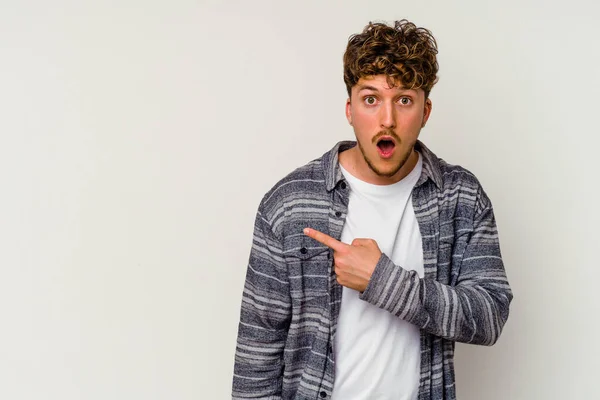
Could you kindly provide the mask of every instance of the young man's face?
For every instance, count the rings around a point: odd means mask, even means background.
[[[408,174],[416,161],[416,155],[413,150],[421,129],[429,117],[431,110],[431,101],[425,98],[425,92],[421,89],[404,89],[400,87],[389,88],[386,75],[377,75],[360,79],[351,89],[351,95],[346,104],[346,115],[349,123],[353,126],[363,160],[357,160],[358,166],[372,183],[383,184],[398,181]],[[410,169],[405,171],[409,165]]]

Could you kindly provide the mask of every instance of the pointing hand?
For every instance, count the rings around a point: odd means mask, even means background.
[[[376,241],[372,239],[354,239],[351,245],[346,244],[339,241],[326,234],[310,228],[305,228],[303,233],[330,248],[334,251],[334,268],[337,278],[338,283],[346,287],[362,292],[365,290],[375,268],[382,254]]]

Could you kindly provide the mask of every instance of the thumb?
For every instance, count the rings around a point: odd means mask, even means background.
[[[357,238],[356,238],[352,241],[351,245],[356,246],[364,246],[368,244],[368,243],[372,241],[371,239]]]

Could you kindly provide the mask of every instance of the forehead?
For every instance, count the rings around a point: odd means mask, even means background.
[[[422,89],[413,89],[407,88],[400,82],[386,75],[368,75],[360,78],[356,84],[352,88],[352,92],[356,93],[364,91],[372,91],[395,94],[398,93],[410,93],[417,94],[423,91]]]

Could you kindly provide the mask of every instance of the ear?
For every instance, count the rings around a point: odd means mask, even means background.
[[[422,127],[424,127],[431,113],[432,107],[432,103],[430,99],[429,98],[425,100],[424,109],[424,111],[422,123]]]
[[[346,117],[350,125],[352,125],[352,107],[351,103],[350,98],[348,98],[346,103],[345,110]]]

